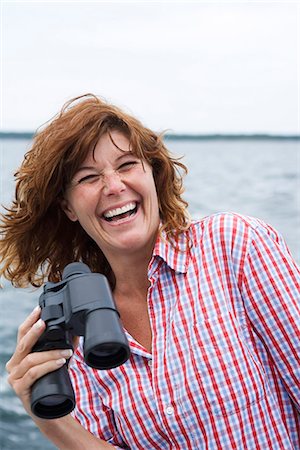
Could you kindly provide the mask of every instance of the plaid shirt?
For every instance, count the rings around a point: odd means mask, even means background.
[[[228,213],[214,215],[194,223],[177,239],[177,249],[162,237],[158,238],[149,266],[148,277],[151,284],[148,291],[148,310],[153,334],[151,355],[127,333],[131,349],[131,358],[123,365],[115,369],[101,371],[90,368],[83,362],[81,345],[71,361],[70,373],[76,393],[77,405],[73,413],[77,420],[92,433],[119,448],[134,449],[264,449],[300,449],[300,325],[299,302],[299,271],[282,239],[274,229],[257,219]]]

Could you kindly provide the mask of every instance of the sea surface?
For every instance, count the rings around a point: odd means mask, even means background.
[[[186,191],[185,195],[192,217],[199,218],[220,211],[233,211],[261,218],[281,232],[297,262],[300,263],[300,142],[295,140],[257,139],[226,140],[214,139],[184,140],[167,140],[167,146],[175,155],[183,157],[182,161],[188,166],[189,172],[185,180]],[[5,364],[14,350],[18,326],[37,303],[40,291],[32,289],[16,289],[4,280],[3,288],[0,292],[0,362],[1,366],[0,379],[1,390],[0,413],[0,450],[48,450],[56,448],[42,436],[31,420],[24,412],[21,404],[6,381]],[[14,174],[21,162],[25,153],[30,147],[31,139],[0,139],[1,156],[0,163],[0,204],[9,206],[14,190]]]

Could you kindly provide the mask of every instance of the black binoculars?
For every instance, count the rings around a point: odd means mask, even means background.
[[[104,274],[92,273],[87,265],[75,262],[68,265],[64,269],[61,282],[55,283],[47,282],[39,299],[39,304],[41,308],[41,318],[46,322],[46,329],[33,348],[33,352],[55,349],[73,349],[73,336],[84,336],[83,352],[85,362],[90,366],[97,369],[112,369],[124,363],[130,356],[129,345],[119,319],[119,314],[116,308],[108,282]],[[75,397],[66,362],[66,364],[60,368],[43,376],[33,384],[31,394],[31,409],[36,416],[46,419],[57,418],[64,416],[71,412],[75,406]]]

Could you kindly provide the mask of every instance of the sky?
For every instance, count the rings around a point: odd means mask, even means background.
[[[1,112],[0,123],[2,131],[34,131],[57,113],[65,102],[73,97],[91,92],[104,98],[138,117],[143,123],[156,131],[167,130],[171,133],[253,133],[300,134],[300,80],[300,1],[176,1],[109,1],[105,2],[97,1],[1,1]]]

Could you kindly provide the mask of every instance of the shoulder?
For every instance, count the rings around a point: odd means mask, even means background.
[[[273,227],[262,220],[258,218],[251,216],[240,214],[236,212],[219,212],[191,222],[190,227],[190,231],[196,230],[207,231],[219,234],[221,233],[225,233],[229,234],[244,230],[266,233],[277,237],[278,233]]]
[[[233,212],[221,212],[204,217],[204,218],[192,221],[189,230],[189,237],[193,245],[212,246],[215,250],[219,248],[224,253],[247,253],[250,245],[253,240],[267,238],[279,243],[282,239],[278,232],[272,227],[261,219]]]
[[[244,215],[234,212],[220,212],[205,217],[197,220],[193,220],[190,225],[190,232],[199,232],[201,235],[206,234],[204,235],[210,234],[212,238],[222,235],[230,237],[234,234],[238,232],[243,232],[253,230],[260,226],[260,220],[254,217]]]

